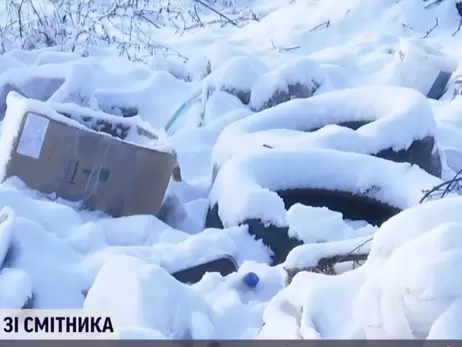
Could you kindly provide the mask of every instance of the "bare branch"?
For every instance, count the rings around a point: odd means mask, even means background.
[[[196,2],[202,5],[217,14],[224,19],[233,25],[237,27],[240,27],[237,23],[215,9],[209,5],[205,3],[201,0],[193,0]]]
[[[330,20],[327,21],[322,23],[316,26],[309,30],[309,32],[312,32],[322,27],[328,28],[330,25]]]
[[[435,25],[429,30],[427,32],[422,38],[423,39],[427,38],[433,31],[433,29],[434,31],[439,24],[438,19],[438,18],[435,17]]]
[[[420,204],[424,202],[429,198],[438,195],[438,198],[442,198],[446,196],[450,193],[455,193],[459,194],[461,192],[462,188],[460,184],[462,181],[461,173],[462,175],[462,169],[450,180],[442,183],[438,185],[427,191],[425,191],[423,196],[420,201]]]
[[[462,17],[459,23],[458,27],[454,33],[451,35],[454,36],[461,30],[462,24]]]

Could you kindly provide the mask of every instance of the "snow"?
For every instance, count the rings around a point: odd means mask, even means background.
[[[367,278],[359,294],[358,315],[359,320],[368,338],[392,338],[403,339],[414,338],[421,339],[426,338],[433,323],[449,306],[453,302],[460,297],[460,277],[455,275],[461,258],[460,245],[460,239],[461,223],[443,223],[438,226],[404,244],[395,251],[391,255],[381,269],[373,274],[369,273]],[[387,280],[394,275],[394,282]],[[367,311],[375,313],[368,316]]]
[[[232,94],[239,96],[242,94],[249,94],[245,98],[246,103],[251,102],[251,91],[254,87],[254,84],[258,85],[257,81],[264,72],[266,72],[267,68],[261,61],[244,56],[237,56],[239,57],[234,57],[228,60],[212,73],[207,79],[211,85],[213,85],[216,89],[228,91]],[[236,74],[236,70],[241,73]]]
[[[315,267],[319,261],[323,258],[339,255],[343,256],[349,254],[365,254],[369,253],[371,245],[369,244],[373,237],[363,237],[351,238],[350,239],[323,243],[314,243],[301,245],[293,249],[284,263],[284,267],[287,269],[301,269],[311,267]]]
[[[455,325],[458,317],[460,317],[461,311],[460,313],[462,300],[458,299],[453,302],[435,321],[432,326],[427,336],[428,340],[447,339],[452,339],[457,340],[462,338],[460,331]]]
[[[156,55],[152,57],[151,61],[149,62],[149,66],[152,70],[157,71],[163,71],[167,72],[171,74],[178,79],[187,80],[188,78],[188,73],[185,64],[165,58],[166,57]]]
[[[32,283],[26,272],[17,269],[9,268],[5,268],[0,271],[0,308],[15,309],[19,309],[23,308],[29,299],[32,299]]]
[[[224,41],[220,41],[206,47],[203,52],[196,53],[190,61],[188,61],[189,70],[191,71],[191,78],[194,80],[201,80],[212,72],[217,70],[231,58],[235,57],[242,56],[243,52],[239,49],[237,49]]]
[[[110,260],[102,267],[85,299],[84,308],[92,310],[116,310],[121,317],[121,327],[130,327],[153,328],[159,331],[168,338],[176,339],[195,338],[210,338],[213,333],[213,312],[199,295],[185,285],[178,282],[159,266],[147,264],[141,260],[126,256],[118,256]],[[198,335],[195,330],[202,330],[193,325],[201,323],[211,330],[207,337]],[[198,322],[196,315],[201,315],[203,322]],[[165,316],[168,311],[169,316]]]
[[[430,203],[417,206],[416,208],[405,211],[383,224],[379,232],[374,235],[377,242],[378,247],[372,247],[369,259],[368,260],[369,264],[380,264],[386,259],[397,249],[408,241],[436,227],[441,223],[454,221],[457,222],[460,218],[457,213],[459,206],[460,199],[453,197],[437,201]],[[403,233],[395,227],[398,225],[407,232]]]
[[[6,71],[0,76],[0,87],[3,104],[8,93],[12,90],[16,91],[25,96],[44,101],[48,100],[56,102],[71,102],[80,105],[88,105],[94,93],[94,87],[92,69],[89,65],[81,61],[72,64],[49,64],[38,66],[13,68]],[[7,106],[4,103],[0,108],[0,116],[3,118]]]
[[[113,309],[122,319],[121,337],[132,339],[460,339],[461,301],[460,267],[461,263],[462,199],[454,188],[441,199],[444,187],[427,201],[420,202],[425,193],[462,170],[462,105],[460,79],[462,53],[456,0],[443,0],[430,6],[427,0],[325,0],[321,1],[243,0],[206,2],[218,12],[213,12],[194,1],[161,1],[140,5],[91,2],[79,11],[77,3],[54,7],[41,0],[14,10],[5,5],[0,12],[0,172],[4,171],[24,114],[30,111],[90,131],[101,131],[99,122],[110,122],[126,130],[118,134],[123,141],[176,154],[183,179],[170,182],[159,216],[141,215],[113,218],[97,211],[80,211],[75,203],[29,189],[19,178],[10,178],[0,184],[0,309]],[[277,192],[298,187],[355,193],[401,211],[378,227],[361,220],[350,221],[341,212],[297,203],[288,208]],[[427,137],[433,137],[442,160],[443,178],[437,178],[408,163],[396,163],[372,156],[387,148],[398,152]],[[305,242],[292,250],[281,265],[271,266],[271,249],[251,236],[244,220],[253,218],[287,229],[289,235]],[[173,273],[201,263],[229,256],[236,260],[237,271],[227,276],[207,272],[198,283],[185,285],[174,279]],[[349,255],[368,255],[361,266],[350,261],[333,264],[335,275],[311,272],[322,260]],[[439,100],[426,98],[440,71],[452,74]],[[216,205],[225,229],[209,228],[206,222],[207,211]],[[250,271],[259,277],[258,285],[251,289],[242,280]],[[357,121],[355,130],[341,125]]]
[[[354,297],[362,282],[364,275],[359,272],[353,272],[333,277],[307,272],[302,272],[295,277],[291,284],[279,292],[268,305],[263,315],[264,325],[258,337],[262,339],[283,339],[287,340],[296,339],[346,339],[355,337],[355,325],[349,314],[354,306]],[[335,294],[341,288],[341,295]],[[300,293],[304,293],[303,297]]]
[[[299,239],[306,243],[331,242],[350,239],[356,234],[356,237],[363,235],[372,235],[376,229],[368,224],[356,230],[351,226],[345,222],[341,213],[332,211],[325,207],[320,208],[316,207],[307,206],[297,203],[288,209],[286,216],[286,220],[289,227],[288,234],[292,237]]]
[[[265,324],[259,338],[301,338],[310,339],[325,338],[412,339],[430,339],[459,338],[458,328],[454,325],[460,304],[459,276],[455,274],[460,263],[459,241],[460,237],[460,215],[456,212],[461,206],[462,200],[458,196],[416,206],[392,218],[377,231],[370,245],[354,240],[317,244],[309,244],[297,247],[289,256],[284,268],[302,268],[316,265],[320,258],[339,254],[361,247],[356,252],[370,251],[370,255],[363,267],[334,276],[329,276],[307,272],[299,272],[287,287],[281,291],[270,301],[263,316]]]
[[[131,108],[133,107],[137,109],[137,114],[157,128],[165,126],[169,116],[172,112],[172,104],[175,100],[179,103],[183,101],[184,95],[192,90],[192,86],[187,85],[186,82],[177,79],[170,74],[164,71],[157,71],[147,76],[146,80],[135,80],[131,85],[126,82],[126,77],[121,75],[119,84],[115,81],[111,83],[111,87],[103,88],[95,92],[95,96],[103,109],[109,109],[114,106],[119,107]],[[166,106],[164,101],[167,97],[170,101]]]
[[[462,153],[460,149],[461,124],[458,116],[462,109],[462,104],[460,98],[456,98],[446,103],[439,105],[435,111],[435,118],[438,124],[438,139],[440,144],[440,147],[444,152],[446,156],[446,160],[450,168],[457,172],[461,169],[462,157],[461,158]]]
[[[0,232],[0,269],[6,257],[9,250],[12,236],[11,222],[14,217],[14,213],[10,207],[4,207],[0,213],[0,223],[1,227]]]

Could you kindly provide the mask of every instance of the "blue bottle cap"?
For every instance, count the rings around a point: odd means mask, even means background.
[[[258,285],[260,279],[259,278],[255,273],[251,272],[250,272],[243,276],[242,280],[247,287],[254,288]]]

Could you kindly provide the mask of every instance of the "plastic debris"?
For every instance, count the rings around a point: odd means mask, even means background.
[[[254,273],[252,272],[250,272],[243,276],[242,280],[247,287],[251,288],[255,288],[258,284],[260,280],[258,276]]]

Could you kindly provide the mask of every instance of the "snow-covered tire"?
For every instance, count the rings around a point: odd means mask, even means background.
[[[320,65],[308,57],[301,57],[270,71],[263,75],[253,83],[250,96],[250,108],[256,112],[271,108],[290,100],[298,98],[302,99],[311,97],[332,90],[332,86],[327,73]]]
[[[206,227],[224,228],[248,223],[250,233],[270,247],[274,253],[273,263],[277,264],[284,261],[289,251],[303,242],[288,236],[287,209],[298,202],[310,206],[324,206],[342,213],[345,219],[364,220],[379,225],[400,211],[419,203],[424,191],[443,182],[417,167],[404,163],[396,163],[368,155],[324,149],[276,149],[231,158],[220,170],[212,187],[210,195],[210,209],[207,216]]]
[[[226,128],[219,137],[213,151],[214,177],[221,167],[231,158],[237,154],[268,150],[272,148],[325,148],[372,155],[392,161],[415,164],[436,177],[441,177],[442,165],[437,145],[435,141],[436,125],[431,107],[425,97],[412,89],[392,86],[379,87],[355,88],[325,93],[308,99],[298,99],[287,102],[270,109],[257,113],[251,117],[237,121]]]

